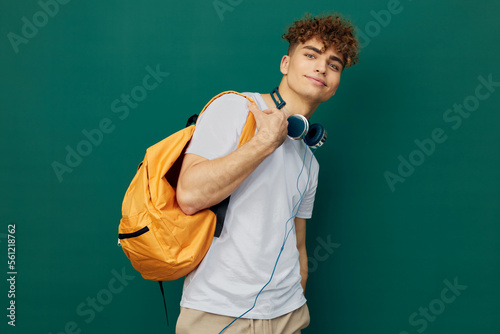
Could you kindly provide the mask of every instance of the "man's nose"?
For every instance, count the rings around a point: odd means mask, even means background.
[[[317,62],[316,66],[315,71],[322,74],[325,74],[326,70],[326,64],[325,64],[322,62]]]

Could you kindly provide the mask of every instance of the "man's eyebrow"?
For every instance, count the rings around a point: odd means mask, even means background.
[[[322,54],[323,52],[315,47],[313,46],[307,45],[302,48],[307,49],[314,51],[319,54]],[[344,68],[344,64],[342,60],[339,58],[333,55],[329,57],[331,60],[339,62],[342,66],[342,68]]]

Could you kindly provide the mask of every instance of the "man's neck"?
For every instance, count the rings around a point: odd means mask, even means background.
[[[319,105],[319,103],[315,104],[311,104],[309,101],[305,100],[290,89],[282,82],[278,88],[279,93],[286,104],[282,110],[286,112],[290,116],[296,114],[300,114],[304,116],[308,119],[310,118]],[[270,108],[277,107],[273,100],[270,94],[262,94],[263,99]]]

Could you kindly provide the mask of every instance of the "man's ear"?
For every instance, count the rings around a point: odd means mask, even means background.
[[[284,55],[282,58],[280,66],[280,70],[283,75],[287,75],[288,73],[288,69],[290,58],[290,56],[288,55]]]

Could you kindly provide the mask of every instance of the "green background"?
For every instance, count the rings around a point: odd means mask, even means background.
[[[1,196],[0,265],[4,274],[0,287],[1,331],[12,333],[174,333],[183,280],[166,283],[171,326],[166,330],[163,307],[157,284],[140,278],[116,243],[123,195],[148,147],[184,126],[187,117],[199,111],[211,97],[224,90],[268,92],[280,82],[279,62],[288,45],[280,39],[287,25],[307,12],[341,11],[351,20],[365,37],[359,64],[345,70],[336,96],[319,108],[311,121],[322,123],[329,131],[328,143],[316,153],[322,168],[314,216],[308,223],[307,244],[311,268],[306,295],[311,314],[311,325],[303,333],[500,333],[500,228],[499,125],[500,87],[478,88],[483,100],[475,98],[480,77],[500,82],[498,2],[494,1],[366,1],[263,1],[221,0],[227,10],[218,13],[212,1],[70,1],[44,17],[37,1],[0,1],[0,102]],[[7,326],[7,224],[16,225],[16,327]],[[111,104],[123,94],[139,93],[148,66],[170,74],[127,114],[113,112]],[[109,130],[73,167],[58,178],[53,168],[54,162],[66,165],[67,148],[75,149],[87,139],[81,131],[95,129],[107,118]],[[438,127],[447,139],[423,155],[414,140],[425,141]],[[384,173],[399,174],[400,156],[419,164],[391,187]],[[473,111],[459,123],[446,121],[447,110],[465,102]],[[16,47],[10,40],[14,33],[23,39],[23,25],[36,19],[40,27]],[[112,272],[126,273],[128,280],[119,282]],[[460,285],[460,291],[445,290],[447,282]]]

